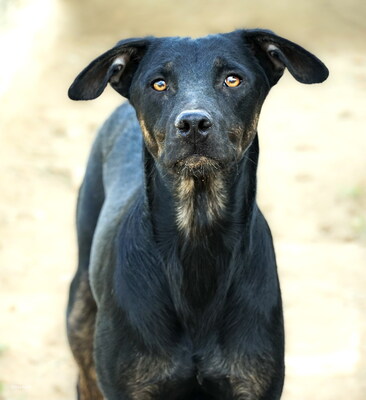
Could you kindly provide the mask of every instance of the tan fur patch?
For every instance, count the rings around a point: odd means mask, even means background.
[[[211,226],[220,219],[226,206],[227,199],[227,195],[223,179],[221,174],[215,174],[215,176],[209,176],[202,178],[198,178],[191,176],[187,176],[181,177],[177,185],[176,192],[177,205],[176,210],[176,218],[178,229],[187,236],[195,235],[201,229],[206,227],[199,226],[198,213],[206,214],[206,223]],[[198,195],[198,184],[200,187],[200,192]]]
[[[219,175],[212,179],[209,186],[209,193],[207,197],[207,214],[211,223],[220,218],[224,209],[225,209],[227,197],[223,179],[221,175]]]
[[[274,363],[271,357],[262,356],[252,357],[247,357],[243,359],[239,358],[229,363],[218,350],[212,358],[206,360],[208,367],[203,370],[203,376],[209,378],[215,377],[219,379],[223,377],[227,378],[232,388],[233,396],[234,400],[256,400],[260,399],[269,387],[273,378],[274,370]]]
[[[269,378],[264,376],[260,376],[254,372],[253,373],[247,372],[247,374],[241,377],[232,377],[229,379],[231,384],[235,400],[256,400],[260,399],[267,389],[270,382]]]
[[[104,400],[99,388],[97,382],[97,377],[94,364],[93,355],[93,344],[96,310],[95,303],[91,293],[87,273],[80,278],[79,285],[75,294],[75,299],[68,317],[68,337],[71,349],[79,368],[78,388],[80,400]]]
[[[154,157],[158,157],[161,155],[161,151],[162,151],[161,147],[154,137],[150,134],[146,126],[144,121],[141,118],[139,121],[146,145]]]
[[[233,392],[236,400],[257,400],[263,395],[270,385],[273,375],[273,362],[271,358],[264,358],[260,357],[258,358],[248,359],[247,361],[232,366],[231,371],[231,375],[229,379],[232,386]]]
[[[194,214],[194,177],[189,177],[187,178],[181,178],[178,184],[177,191],[178,204],[177,209],[177,216],[176,214],[178,228],[184,232],[188,232],[193,222]]]
[[[131,393],[131,399],[136,400],[150,400],[156,393],[162,382],[170,380],[177,371],[179,369],[177,364],[175,364],[170,360],[164,360],[154,357],[143,355],[136,354],[136,362],[129,369],[135,371],[135,374],[127,384],[129,392]]]
[[[104,400],[104,398],[99,389],[96,383],[96,374],[94,369],[95,379],[91,379],[84,374],[80,373],[78,381],[78,387],[79,399],[82,400]]]

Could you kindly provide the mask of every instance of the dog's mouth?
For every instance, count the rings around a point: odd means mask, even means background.
[[[182,175],[200,177],[215,174],[218,170],[222,169],[222,165],[219,161],[212,158],[198,154],[192,154],[174,163],[174,170],[178,175]]]

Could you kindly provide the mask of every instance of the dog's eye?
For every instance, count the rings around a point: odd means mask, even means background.
[[[152,84],[153,89],[160,92],[167,90],[167,83],[162,79],[157,79],[159,80],[155,80]]]
[[[242,81],[238,76],[234,75],[230,75],[228,76],[227,76],[224,82],[225,86],[233,88],[234,87],[236,87],[240,85]]]

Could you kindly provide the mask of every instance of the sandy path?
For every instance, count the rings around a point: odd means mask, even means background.
[[[366,249],[366,141],[365,122],[366,57],[362,47],[366,38],[365,3],[357,0],[346,2],[300,2],[296,7],[283,0],[276,7],[262,0],[252,9],[249,2],[231,1],[223,8],[219,1],[186,2],[177,8],[162,0],[160,8],[149,2],[137,8],[136,2],[126,1],[124,7],[116,7],[116,0],[107,9],[101,1],[84,2],[35,0],[19,2],[27,7],[22,12],[7,8],[0,28],[2,52],[9,55],[1,66],[0,153],[1,170],[0,189],[0,400],[74,399],[75,369],[66,344],[63,318],[68,285],[74,270],[76,256],[73,221],[76,192],[82,176],[89,147],[96,129],[121,99],[109,89],[103,97],[91,103],[74,103],[65,98],[68,85],[85,63],[122,37],[150,34],[198,34],[229,30],[242,26],[266,26],[304,45],[317,54],[331,69],[331,77],[325,84],[311,87],[298,84],[287,75],[272,92],[263,110],[260,125],[261,159],[259,175],[259,200],[274,232],[283,292],[287,333],[287,378],[283,400],[328,400],[341,399],[364,400],[366,391]],[[195,11],[188,20],[183,18],[193,7]]]

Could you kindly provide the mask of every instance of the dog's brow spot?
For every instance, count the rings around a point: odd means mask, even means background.
[[[174,62],[170,61],[164,64],[164,69],[168,72],[172,71],[173,69],[174,64],[172,63]]]
[[[218,68],[222,67],[222,65],[223,67],[225,63],[223,59],[224,58],[219,57],[217,57],[214,62],[214,66]]]

